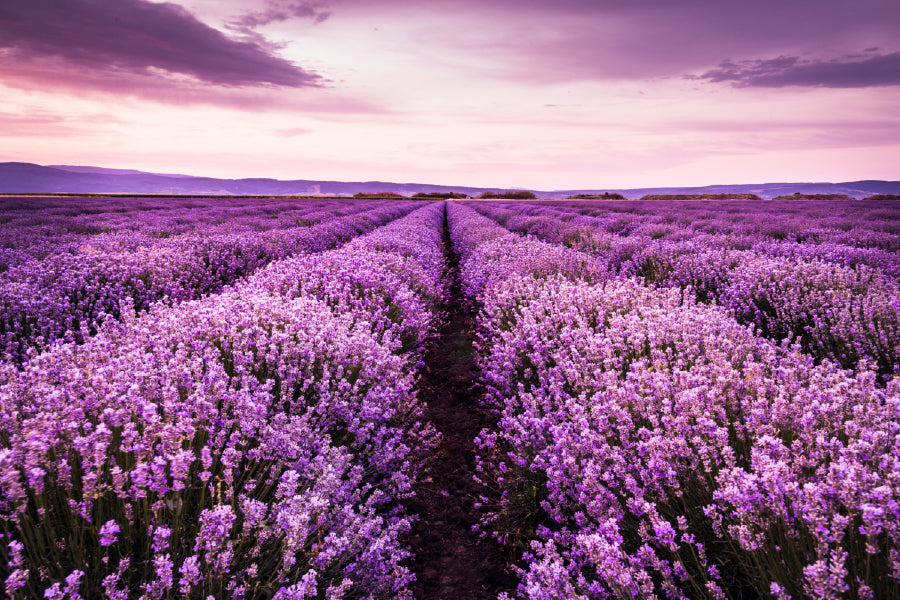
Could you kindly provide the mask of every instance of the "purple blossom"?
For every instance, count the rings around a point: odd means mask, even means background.
[[[197,555],[193,555],[186,558],[179,570],[180,577],[179,580],[179,593],[186,595],[190,592],[192,586],[196,585],[203,579],[200,570],[200,557]]]
[[[151,526],[152,536],[152,541],[151,548],[155,553],[159,553],[169,548],[169,541],[172,531],[171,529],[165,526]],[[202,513],[201,515],[201,523],[202,521]]]
[[[103,525],[101,527],[99,531],[100,539],[100,546],[109,546],[116,543],[118,534],[120,533],[120,528],[114,520],[109,520]]]

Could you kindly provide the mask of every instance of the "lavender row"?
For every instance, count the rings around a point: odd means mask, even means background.
[[[362,212],[385,205],[377,202],[343,202],[334,200],[303,202],[256,198],[255,205],[232,207],[223,199],[187,209],[177,204],[167,206],[170,199],[156,200],[159,205],[148,211],[141,210],[137,200],[131,199],[135,205],[126,213],[89,211],[78,217],[45,215],[38,203],[16,219],[16,212],[3,214],[8,221],[0,227],[0,245],[7,260],[11,254],[30,257],[19,261],[18,265],[0,262],[0,282],[35,283],[47,278],[45,271],[53,272],[59,255],[105,255],[114,261],[119,255],[137,252],[151,253],[183,250],[206,243],[212,238],[247,234],[284,235],[286,230],[315,225],[339,217]],[[40,263],[25,266],[20,263],[48,259],[47,266],[42,267]],[[85,199],[79,198],[73,210],[85,209]],[[94,209],[110,211],[113,207],[102,204]]]
[[[900,235],[857,227],[849,231],[828,229],[807,215],[804,229],[792,232],[786,237],[763,226],[782,227],[785,216],[778,206],[771,206],[771,214],[728,215],[745,226],[745,230],[734,231],[702,222],[691,224],[687,216],[688,223],[673,223],[677,216],[671,203],[654,206],[660,213],[647,212],[649,208],[618,216],[607,215],[602,218],[581,215],[577,204],[560,203],[544,204],[523,203],[516,205],[490,202],[473,204],[475,208],[511,230],[588,251],[603,251],[616,268],[637,272],[643,268],[645,262],[663,249],[670,254],[692,253],[698,249],[751,250],[761,254],[823,261],[851,267],[862,265],[881,270],[891,278],[900,278]],[[707,212],[713,215],[729,213],[728,203],[707,203]]]
[[[445,292],[440,233],[444,207],[431,204],[338,250],[273,263],[246,282],[219,295],[174,306],[157,305],[139,318],[132,312],[120,323],[109,323],[84,345],[62,344],[28,362],[20,371],[6,364],[0,386],[0,528],[3,532],[0,569],[9,597],[208,598],[408,598],[409,571],[402,563],[409,556],[399,540],[411,522],[398,502],[407,495],[437,434],[424,421],[413,391],[417,349],[433,328],[433,308]]]
[[[262,231],[312,225],[335,215],[341,216],[372,207],[372,203],[367,204],[330,199],[314,200],[268,199],[92,198],[26,198],[0,197],[0,273],[28,261],[62,253],[107,252],[136,250],[142,246],[148,248],[176,236],[187,234],[212,235],[245,231]]]
[[[755,325],[763,335],[777,341],[788,339],[798,341],[805,350],[820,359],[828,358],[847,368],[857,368],[861,365],[875,365],[882,377],[893,376],[900,372],[900,283],[880,270],[861,264],[849,267],[817,259],[805,260],[799,252],[789,256],[773,256],[759,251],[767,249],[758,244],[751,250],[734,250],[724,246],[710,245],[709,240],[671,241],[653,241],[640,236],[619,237],[602,233],[585,232],[582,226],[567,227],[563,221],[554,221],[551,228],[545,218],[540,227],[524,228],[523,222],[501,216],[511,227],[556,243],[569,243],[605,261],[608,269],[621,275],[634,275],[656,285],[690,287],[702,300],[726,306],[742,323]],[[480,211],[493,215],[493,207],[479,204]],[[897,259],[900,253],[879,252]]]
[[[692,216],[678,213],[678,209],[687,212],[679,203],[657,203],[631,213],[606,215],[602,218],[585,216],[580,213],[578,203],[535,204],[531,203],[505,204],[492,202],[473,204],[475,208],[511,230],[587,250],[605,249],[612,254],[611,259],[618,268],[641,269],[641,249],[663,245],[671,252],[688,253],[700,248],[728,250],[753,250],[761,254],[825,261],[852,267],[859,265],[880,269],[893,278],[900,277],[900,234],[868,229],[860,225],[848,231],[826,227],[810,213],[805,215],[802,228],[795,224],[785,233],[781,230],[790,219],[781,204],[768,207],[771,212],[761,212],[761,207],[755,206],[750,214],[742,214],[725,202],[707,203],[706,214],[721,217],[725,215],[743,227],[719,227],[716,219],[691,221]],[[900,220],[900,207],[886,214],[896,215],[893,221],[886,218],[879,222],[884,228]]]
[[[433,204],[404,218],[351,241],[338,250],[288,259],[271,264],[249,280],[245,286],[253,291],[259,289],[286,296],[314,296],[338,313],[367,328],[380,344],[416,360],[425,341],[431,335],[434,303],[445,297],[447,292],[444,277],[445,262],[441,234],[445,210],[443,204]]]
[[[570,278],[580,278],[592,281],[602,281],[611,276],[603,261],[579,251],[531,238],[525,238],[511,233],[490,219],[465,206],[449,202],[447,214],[453,251],[460,256],[460,267],[463,292],[470,299],[480,299],[494,283],[505,279],[514,274],[525,273],[545,277],[558,274]]]
[[[94,332],[103,319],[118,317],[123,304],[129,304],[139,311],[160,300],[179,302],[214,293],[272,261],[298,253],[321,252],[410,212],[419,204],[408,202],[377,205],[361,212],[340,217],[324,218],[318,225],[265,231],[179,236],[148,248],[143,247],[136,251],[93,251],[76,254],[59,254],[40,261],[31,261],[12,270],[0,287],[0,356],[15,362],[26,361],[30,347],[42,348],[69,335],[80,341]]]
[[[453,236],[466,260],[461,273],[495,272],[489,286],[474,285],[482,311],[479,318],[482,365],[488,398],[503,410],[498,431],[483,431],[479,437],[481,479],[500,503],[486,505],[490,512],[481,527],[507,543],[520,541],[527,549],[519,598],[739,597],[746,594],[778,597],[858,598],[895,597],[900,591],[900,465],[895,456],[900,440],[900,387],[893,381],[886,390],[875,387],[872,372],[851,376],[829,364],[817,366],[795,348],[779,347],[754,335],[717,307],[700,304],[678,289],[653,289],[623,278],[594,283],[558,274],[511,272],[505,279],[496,267],[482,267],[479,246],[505,236],[464,208],[456,210]]]
[[[596,231],[622,236],[640,235],[653,239],[677,241],[699,237],[709,237],[735,244],[735,248],[760,241],[771,242],[800,243],[812,245],[827,244],[892,251],[900,251],[900,207],[896,201],[826,201],[749,202],[743,201],[630,201],[626,202],[538,201],[534,202],[491,202],[492,208],[500,218],[535,219],[540,222],[541,217],[559,218],[573,225],[586,225]]]
[[[483,480],[502,501],[491,506],[483,529],[508,542],[524,532],[528,537],[519,598],[743,597],[888,598],[900,595],[900,498],[900,385],[878,388],[873,373],[851,376],[829,363],[818,366],[796,350],[782,348],[756,336],[715,307],[697,304],[677,290],[654,290],[624,279],[598,284],[516,276],[491,291],[484,304],[482,346],[491,348],[482,365],[490,399],[503,407],[498,432],[483,431],[478,440]]]

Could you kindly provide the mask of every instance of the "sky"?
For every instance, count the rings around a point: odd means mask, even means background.
[[[370,180],[553,190],[805,181],[900,180],[900,2],[893,0],[184,0],[163,3],[145,0],[0,0],[0,161],[87,165],[209,176],[358,181]]]

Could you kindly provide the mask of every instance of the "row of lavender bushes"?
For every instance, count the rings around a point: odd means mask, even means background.
[[[217,295],[172,306],[157,304],[142,316],[129,311],[83,344],[62,343],[18,368],[8,363],[0,371],[0,575],[10,598],[213,598],[298,600],[302,598],[409,598],[408,552],[400,541],[411,521],[401,506],[437,438],[415,397],[414,380],[423,342],[434,328],[434,307],[445,294],[441,232],[443,205],[432,204],[335,250],[273,262],[245,282]]]
[[[829,203],[828,211],[840,213],[840,218],[830,220],[822,212],[804,202],[784,203],[763,206],[739,203],[706,202],[700,211],[689,203],[654,203],[641,209],[632,208],[632,212],[609,212],[599,216],[586,216],[590,205],[575,203],[533,203],[514,205],[492,203],[483,205],[495,220],[512,230],[527,233],[587,250],[602,248],[619,267],[640,260],[632,257],[644,247],[664,243],[683,252],[699,246],[727,250],[754,250],[767,255],[822,260],[848,266],[864,265],[882,270],[891,277],[900,277],[900,229],[895,225],[900,216],[900,209],[891,203],[879,210],[880,203],[863,203],[848,215],[845,203]],[[864,215],[876,215],[865,220]]]
[[[875,367],[882,378],[900,373],[900,282],[900,252],[881,249],[866,249],[872,264],[832,262],[833,255],[811,253],[804,250],[785,251],[783,245],[752,237],[749,250],[730,247],[726,236],[699,237],[676,240],[655,240],[637,232],[624,237],[560,216],[567,211],[576,212],[576,207],[550,206],[551,215],[516,216],[512,208],[479,203],[478,209],[512,230],[585,251],[605,261],[608,269],[624,276],[637,276],[660,286],[690,288],[702,301],[713,302],[729,309],[740,322],[755,325],[763,335],[777,341],[789,339],[799,342],[805,351],[821,359],[827,358],[847,368],[856,368],[861,364]],[[803,249],[823,247],[814,243],[791,243]],[[888,271],[873,265],[889,266]],[[532,205],[530,213],[540,210]],[[846,247],[850,252],[863,250]]]
[[[624,207],[614,203],[546,202],[507,204],[496,202],[471,205],[510,229],[586,250],[602,250],[618,267],[639,268],[640,259],[635,255],[646,247],[664,244],[684,252],[699,246],[729,250],[755,250],[764,254],[830,262],[848,266],[863,265],[880,269],[893,278],[900,277],[900,231],[896,224],[900,217],[900,208],[893,203],[829,203],[828,210],[841,216],[831,219],[805,202],[770,204],[707,202],[700,207],[691,203],[635,203],[648,205],[641,207]],[[604,211],[592,210],[592,205],[602,207]]]
[[[479,310],[481,365],[488,398],[502,413],[497,431],[483,431],[478,438],[480,479],[486,487],[482,532],[525,548],[518,597],[533,599],[592,598],[900,598],[900,386],[895,380],[880,388],[873,372],[849,373],[828,360],[818,365],[797,346],[778,345],[756,335],[719,307],[697,303],[693,295],[677,288],[655,288],[569,257],[554,265],[554,255],[568,249],[512,235],[469,208],[455,205],[449,215],[454,248],[462,255],[461,272]],[[510,269],[499,255],[517,257]]]
[[[270,262],[299,253],[322,252],[410,212],[420,204],[407,202],[356,205],[348,215],[345,208],[316,216],[316,224],[260,231],[243,229],[231,232],[200,231],[160,240],[156,244],[132,249],[100,249],[93,245],[83,252],[54,254],[43,259],[30,261],[11,269],[0,282],[0,358],[19,363],[26,361],[32,348],[42,349],[68,335],[79,342],[94,333],[104,319],[118,318],[121,305],[129,304],[140,313],[156,301],[180,302],[216,292]]]
[[[727,243],[736,248],[747,247],[761,240],[786,244],[835,245],[864,249],[900,250],[900,208],[895,201],[643,201],[543,201],[529,202],[490,202],[494,206],[505,208],[509,217],[556,217],[576,225],[588,225],[593,229],[622,236],[643,235],[651,238],[675,241],[701,236],[721,236],[721,243]]]
[[[213,235],[246,231],[263,231],[313,225],[324,219],[352,213],[373,206],[333,199],[232,198],[157,198],[27,197],[0,197],[0,279],[6,278],[2,274],[19,264],[57,254],[75,254],[94,251],[112,252],[151,247],[169,238],[187,234]]]

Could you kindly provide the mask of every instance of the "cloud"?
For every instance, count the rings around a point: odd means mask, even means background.
[[[70,116],[40,109],[27,109],[17,113],[13,113],[0,111],[0,138],[35,138],[40,139],[51,138],[82,138],[99,134],[103,126],[120,122],[113,114],[96,114],[82,115],[75,119]]]
[[[112,95],[117,102],[146,101],[173,106],[207,105],[245,111],[300,111],[321,116],[385,115],[394,112],[390,104],[371,97],[360,97],[347,90],[324,86],[312,89],[281,89],[276,93],[268,86],[242,87],[205,84],[187,76],[170,75],[151,70],[146,73],[133,73],[112,68],[102,69],[73,69],[70,63],[58,58],[43,58],[16,62],[4,61],[0,50],[0,96],[8,99],[17,95],[18,90],[65,95],[108,103]]]
[[[240,15],[227,20],[223,26],[244,41],[255,44],[272,52],[284,49],[288,44],[284,42],[275,42],[258,32],[258,28],[274,23],[279,23],[295,19],[311,19],[315,25],[321,23],[331,17],[331,12],[322,10],[324,6],[322,2],[293,2],[282,0],[268,0],[265,8],[258,10],[246,10]]]
[[[295,127],[293,128],[286,128],[277,130],[276,133],[281,137],[287,138],[291,138],[312,133],[313,131],[312,129],[300,127]]]
[[[774,147],[783,150],[801,150],[811,148],[841,148],[895,146],[900,138],[900,118],[877,118],[847,119],[842,116],[837,118],[805,118],[800,114],[794,118],[757,118],[733,120],[701,118],[674,120],[664,124],[661,128],[657,126],[654,131],[664,130],[675,136],[686,137],[690,135],[716,140],[716,151],[725,151],[729,145],[741,151],[753,149],[763,151]]]
[[[323,10],[324,6],[323,2],[292,2],[281,0],[269,0],[265,8],[257,11],[246,11],[240,16],[229,21],[228,27],[237,30],[250,30],[273,23],[287,21],[295,18],[310,19],[315,23],[320,23],[326,20],[331,16],[331,12]]]
[[[894,40],[900,39],[900,3],[895,0],[756,0],[752,2],[724,2],[720,0],[460,0],[431,0],[425,3],[408,0],[341,0],[334,10],[337,17],[364,17],[379,25],[389,19],[418,19],[418,34],[410,52],[431,53],[443,60],[454,60],[477,75],[540,84],[557,84],[578,81],[628,81],[680,77],[685,73],[701,73],[716,67],[724,56],[740,59],[768,56],[838,56],[865,48],[882,47],[884,54],[898,49]]]
[[[900,85],[900,51],[861,58],[856,56],[830,60],[810,60],[792,56],[782,56],[774,59],[734,61],[724,61],[719,66],[700,75],[688,77],[715,82],[729,82],[736,87],[759,87],[774,88],[792,86],[846,88],[878,87]]]
[[[237,87],[205,84],[187,76],[176,76],[153,70],[143,73],[133,73],[113,68],[101,69],[72,69],[71,64],[59,59],[34,59],[26,63],[5,61],[0,50],[0,93],[8,93],[13,90],[68,95],[72,97],[109,102],[110,98],[152,102],[172,106],[208,105],[247,111],[268,110],[303,110],[328,113],[378,113],[384,111],[375,102],[356,99],[344,93],[335,104],[330,101],[334,92],[323,87],[316,90],[333,92],[313,97],[302,90],[283,90],[278,94],[268,87]]]
[[[255,41],[237,40],[203,23],[181,6],[169,3],[160,4],[142,0],[29,0],[25,2],[6,3],[0,10],[0,61],[4,70],[11,65],[54,62],[65,63],[69,70],[184,77],[208,84],[237,87],[284,87],[295,88],[321,85],[321,77],[273,54],[271,50]]]

